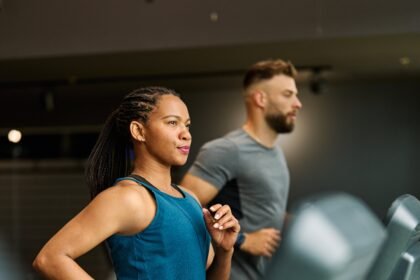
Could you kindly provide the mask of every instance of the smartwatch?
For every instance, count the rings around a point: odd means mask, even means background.
[[[245,239],[245,234],[243,232],[239,232],[239,233],[236,240],[234,247],[238,249],[240,249],[241,245],[244,243]]]

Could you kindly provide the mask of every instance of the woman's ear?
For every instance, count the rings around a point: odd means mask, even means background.
[[[145,142],[144,128],[143,124],[137,121],[131,121],[130,126],[130,132],[133,139],[140,142]]]

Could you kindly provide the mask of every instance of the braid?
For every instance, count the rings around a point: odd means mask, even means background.
[[[145,87],[134,90],[124,97],[119,107],[109,116],[99,137],[88,159],[86,173],[86,177],[88,185],[91,191],[91,197],[93,198],[99,193],[112,185],[117,178],[128,175],[131,171],[131,166],[130,151],[132,147],[129,126],[132,120],[136,120],[145,123],[148,121],[149,115],[155,108],[160,97],[164,95],[169,95],[180,96],[173,90],[162,87]]]
[[[137,120],[146,123],[148,119],[150,112],[154,109],[159,98],[163,95],[169,94],[179,96],[179,94],[172,90],[166,88],[160,87],[148,87],[144,88],[136,89],[124,97],[119,107],[117,118],[117,123],[119,127],[123,128],[128,128],[128,124],[133,120]]]

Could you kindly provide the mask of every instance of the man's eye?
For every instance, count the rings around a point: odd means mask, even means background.
[[[169,121],[168,124],[173,126],[177,124],[177,122],[175,121]]]

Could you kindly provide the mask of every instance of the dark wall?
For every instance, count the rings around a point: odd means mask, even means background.
[[[6,267],[12,276],[19,272],[19,277],[7,278],[12,280],[33,279],[42,279],[31,269],[31,264],[37,253],[48,240],[66,223],[82,209],[88,200],[88,192],[84,182],[83,172],[80,166],[69,171],[53,172],[56,167],[40,166],[25,170],[22,163],[20,168],[8,170],[7,174],[0,174],[0,202],[1,207],[0,218],[0,233],[2,238],[0,244],[0,263],[14,264]],[[107,279],[112,273],[111,266],[102,244],[76,261],[97,279]],[[61,165],[57,161],[54,165]]]
[[[420,119],[420,84],[415,81],[400,81],[379,80],[375,81],[351,81],[328,85],[328,91],[317,96],[305,92],[303,99],[304,105],[296,134],[290,135],[290,139],[284,139],[284,145],[292,175],[291,201],[304,196],[322,191],[345,191],[361,197],[382,219],[393,200],[400,194],[410,193],[420,198],[420,189],[418,185],[420,176],[416,170],[420,163],[420,147],[420,127],[418,123]]]

